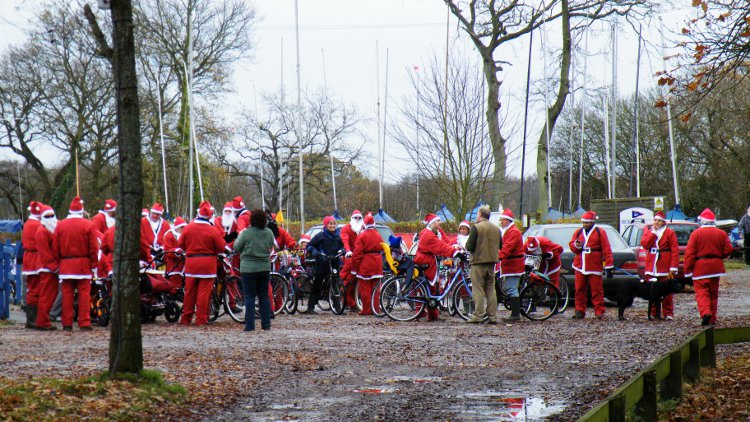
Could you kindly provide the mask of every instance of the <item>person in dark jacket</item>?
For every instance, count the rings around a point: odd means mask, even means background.
[[[311,257],[316,259],[314,279],[312,289],[308,303],[308,307],[305,313],[310,314],[316,314],[314,309],[321,293],[322,282],[329,275],[328,256],[334,256],[345,248],[339,233],[335,219],[331,216],[327,216],[323,220],[324,229],[313,237],[310,241],[307,247],[307,251]]]

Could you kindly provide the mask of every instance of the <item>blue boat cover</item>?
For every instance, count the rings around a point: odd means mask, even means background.
[[[0,220],[0,232],[5,233],[16,233],[22,231],[23,225],[22,220]]]
[[[379,211],[374,215],[374,219],[376,223],[394,223],[397,221],[394,219],[386,213],[383,209],[379,209]]]
[[[449,211],[445,205],[446,204],[442,204],[441,209],[436,212],[436,215],[440,217],[442,221],[450,222],[455,221],[455,218],[453,214]]]

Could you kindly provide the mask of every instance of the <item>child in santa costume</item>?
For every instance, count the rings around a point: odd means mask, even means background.
[[[368,214],[364,219],[364,224],[365,230],[360,233],[356,240],[351,262],[351,272],[357,279],[362,306],[361,315],[373,315],[372,310],[380,307],[378,298],[376,298],[375,303],[371,303],[373,290],[383,275],[383,262],[382,257],[383,247],[381,246],[382,238],[379,233],[375,228],[375,222],[372,215]]]
[[[26,295],[26,305],[24,308],[26,315],[26,328],[35,328],[35,321],[37,316],[39,293],[39,267],[38,256],[35,238],[38,229],[41,225],[40,221],[43,204],[36,201],[31,201],[28,210],[30,214],[23,227],[21,241],[23,249],[22,274],[25,278],[27,290]]]
[[[666,215],[660,211],[654,215],[653,229],[644,231],[641,241],[641,246],[646,250],[645,273],[650,282],[663,282],[674,277],[678,273],[679,259],[679,248],[676,233],[666,225]],[[673,320],[674,310],[673,294],[671,293],[652,309],[652,316],[660,318],[662,313],[666,320]]]

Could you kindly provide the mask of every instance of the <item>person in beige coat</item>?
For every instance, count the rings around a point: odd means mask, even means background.
[[[499,228],[489,221],[490,211],[489,206],[482,206],[478,211],[476,224],[472,226],[466,244],[466,250],[472,253],[471,260],[472,267],[470,272],[472,284],[472,291],[475,307],[474,315],[466,322],[470,323],[482,323],[486,315],[489,324],[496,324],[497,298],[495,288],[495,267],[498,261],[499,250],[502,246],[502,240]]]

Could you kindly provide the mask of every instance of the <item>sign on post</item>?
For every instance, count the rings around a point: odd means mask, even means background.
[[[664,197],[662,196],[660,197],[654,197],[654,211],[664,211]]]
[[[621,234],[627,226],[635,222],[639,222],[650,223],[653,221],[654,212],[650,209],[639,207],[632,207],[621,211],[619,215],[620,224],[619,231]]]

